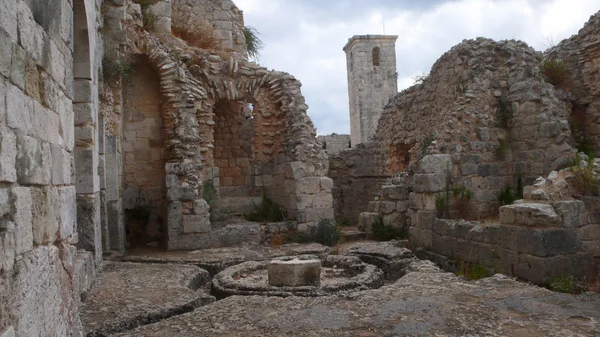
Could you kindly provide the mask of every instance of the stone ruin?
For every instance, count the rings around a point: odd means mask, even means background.
[[[479,287],[483,293],[531,294],[546,300],[547,294],[498,274],[473,286],[420,258],[428,258],[449,271],[461,263],[479,264],[511,276],[542,284],[565,273],[582,278],[597,266],[600,255],[600,198],[580,193],[578,175],[568,164],[582,144],[600,156],[599,65],[600,13],[595,14],[578,34],[541,54],[519,41],[466,40],[442,56],[422,82],[394,96],[377,119],[372,118],[352,149],[349,134],[317,138],[298,80],[286,73],[269,70],[247,59],[243,13],[229,0],[0,0],[0,223],[0,336],[102,336],[122,333],[142,336],[179,335],[202,329],[211,335],[232,324],[225,332],[243,334],[260,325],[267,335],[278,335],[305,321],[286,316],[275,323],[253,323],[246,313],[255,309],[269,315],[282,315],[268,308],[277,307],[316,313],[306,325],[319,331],[363,331],[349,324],[344,310],[368,311],[389,298],[384,310],[392,310],[415,294],[449,306],[442,321],[458,314],[452,302],[429,291],[445,283],[449,294],[467,297],[460,289]],[[380,224],[405,230],[408,240],[380,244],[360,243],[334,252],[319,245],[284,244],[280,247],[266,247],[288,233],[310,233],[320,221],[337,218],[370,235],[373,227]],[[349,69],[360,77],[370,67],[393,88],[391,37],[385,46],[370,55],[362,49],[348,49]],[[241,218],[266,198],[273,200],[286,218],[281,222],[249,221]],[[472,192],[471,200],[441,212],[435,202],[453,187]],[[543,66],[545,59],[561,59],[571,77],[560,85],[550,83]],[[507,185],[514,189],[523,184],[523,199],[502,207],[497,197]],[[378,322],[366,330],[383,334],[411,333],[410,328],[392,331]],[[442,331],[427,322],[421,330],[456,335],[469,332],[470,327]],[[293,266],[278,283],[268,270],[280,264]],[[568,317],[562,313],[541,323],[540,335]],[[599,328],[572,321],[568,331],[600,333]],[[308,274],[301,272],[303,263],[286,262],[295,257],[312,260]],[[593,316],[575,300],[571,310],[583,317]],[[600,163],[580,159],[596,177]],[[235,322],[217,323],[230,316],[231,310],[240,310]],[[415,303],[402,308],[420,308],[431,304]],[[370,96],[383,99],[388,93],[374,92]],[[598,308],[600,300],[592,297],[589,304]],[[371,36],[368,48],[379,38]]]

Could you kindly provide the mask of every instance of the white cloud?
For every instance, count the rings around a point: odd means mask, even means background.
[[[321,1],[314,3],[308,0],[237,0],[236,4],[244,11],[246,24],[258,29],[265,44],[261,60],[263,66],[289,72],[303,82],[303,92],[310,107],[309,113],[320,134],[349,132],[347,85],[345,57],[342,47],[352,35],[381,34],[385,23],[385,33],[399,35],[396,47],[400,90],[411,85],[415,76],[429,71],[433,63],[445,52],[462,40],[481,36],[496,39],[521,39],[540,51],[545,49],[551,39],[555,43],[576,33],[598,8],[597,0],[472,0],[419,2],[421,7],[417,8],[409,1],[403,5],[403,1],[392,1],[387,5],[382,5],[380,1]]]

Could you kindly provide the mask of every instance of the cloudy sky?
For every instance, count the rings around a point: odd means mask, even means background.
[[[246,25],[254,27],[260,32],[265,46],[261,53],[260,63],[267,68],[290,72],[303,83],[303,92],[309,106],[309,114],[316,126],[318,134],[349,133],[349,115],[345,55],[342,49],[348,38],[354,35],[379,34],[385,33],[399,36],[396,46],[399,91],[411,85],[416,75],[428,73],[434,62],[446,51],[463,40],[482,36],[497,40],[506,39],[521,39],[538,50],[544,50],[549,46],[576,33],[594,12],[600,10],[599,0],[457,0],[453,1],[435,0],[234,0],[238,7],[244,11]]]

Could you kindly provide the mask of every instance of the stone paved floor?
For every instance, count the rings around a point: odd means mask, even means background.
[[[160,337],[168,336],[429,336],[600,336],[600,295],[592,293],[577,295],[559,294],[500,275],[477,281],[467,281],[450,273],[444,273],[428,261],[419,261],[409,265],[409,273],[397,281],[378,289],[363,291],[344,296],[332,296],[313,298],[297,297],[233,296],[156,322],[118,333],[112,336]],[[194,301],[195,292],[186,285],[198,270],[195,266],[169,264],[131,264],[110,262],[101,274],[98,284],[109,284],[105,281],[117,282],[116,293],[113,285],[99,289],[96,284],[88,296],[82,315],[88,332],[91,324],[106,324],[104,320],[119,322],[128,314],[158,310],[167,303],[169,307],[180,306],[187,301]],[[92,307],[89,302],[95,295],[103,305]],[[181,251],[160,256],[186,256]],[[136,289],[132,294],[123,294],[119,289]],[[138,265],[153,266],[146,273]],[[213,256],[213,251],[195,254]],[[161,269],[155,266],[162,266],[162,272],[151,275]],[[177,279],[176,272],[185,274]],[[131,265],[141,269],[126,268]]]
[[[214,297],[210,296],[205,292],[210,281],[208,272],[192,265],[186,265],[116,262],[106,261],[104,267],[94,282],[90,291],[86,294],[81,311],[81,317],[84,328],[85,334],[89,336],[103,336],[112,332],[123,331],[144,324],[157,321],[164,318],[190,311],[196,308],[214,301]]]

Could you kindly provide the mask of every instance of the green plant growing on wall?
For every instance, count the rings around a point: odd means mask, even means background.
[[[486,277],[488,273],[486,267],[477,263],[473,264],[466,263],[464,262],[460,262],[456,276],[464,276],[468,281],[474,280],[478,280]]]
[[[329,246],[333,246],[339,242],[341,238],[341,231],[332,219],[323,219],[319,221],[319,222],[314,233],[314,237],[316,242]]]
[[[254,205],[255,209],[250,213],[246,216],[249,221],[264,222],[277,222],[285,220],[286,216],[285,212],[270,198],[263,192],[262,200],[259,205]]]
[[[381,216],[372,224],[372,230],[369,238],[379,241],[387,241],[399,239],[400,240],[404,239],[407,235],[406,231],[403,229],[388,225],[385,225]]]
[[[243,30],[246,42],[246,50],[250,58],[258,61],[260,57],[260,51],[264,46],[262,41],[259,37],[260,33],[254,28],[249,26],[245,26]]]
[[[143,28],[148,31],[152,31],[156,28],[156,24],[158,21],[158,17],[153,13],[147,10],[145,10],[143,14]]]
[[[105,76],[105,80],[112,81],[119,80],[128,81],[131,74],[133,70],[131,66],[130,62],[127,58],[123,57],[117,60],[103,59],[103,71]]]
[[[595,162],[593,154],[591,152],[587,154],[587,161],[582,161],[578,153],[569,159],[568,163],[575,177],[574,184],[580,194],[590,196],[600,196],[600,178],[594,172],[594,164]]]
[[[516,194],[514,193],[510,185],[505,185],[500,191],[500,192],[498,196],[498,200],[500,204],[500,206],[510,205],[514,203],[517,198]]]
[[[587,286],[580,281],[576,279],[573,275],[567,274],[561,276],[552,278],[548,288],[553,291],[564,293],[578,294],[582,292],[587,291]]]
[[[554,57],[550,57],[544,59],[542,63],[543,67],[543,72],[548,82],[559,88],[566,90],[570,90],[570,79],[567,67],[561,59]]]
[[[435,134],[433,133],[429,133],[422,142],[421,149],[421,155],[422,157],[428,154],[428,148],[435,140]]]

